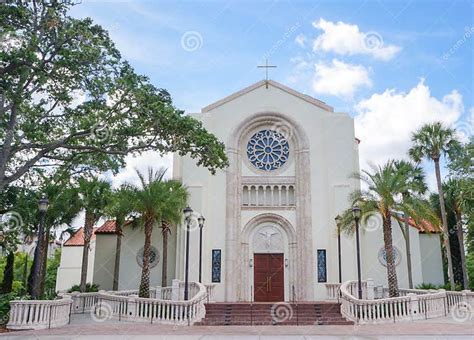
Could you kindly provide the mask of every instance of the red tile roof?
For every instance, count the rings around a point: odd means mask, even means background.
[[[82,227],[75,232],[64,244],[64,246],[83,246],[84,244],[84,228]],[[95,239],[95,235],[93,232],[91,239],[91,241]]]
[[[116,232],[116,225],[115,220],[107,220],[104,224],[95,230],[95,234],[115,234]],[[125,222],[124,226],[130,225],[133,222],[130,220]],[[166,221],[161,224],[166,225]]]
[[[440,227],[441,226],[435,226],[433,225],[429,222],[424,220],[421,224],[416,224],[416,222],[411,218],[409,218],[408,221],[409,225],[417,229],[421,232],[434,233],[439,233],[442,231]],[[403,222],[406,220],[403,218],[401,218],[401,221]]]
[[[103,225],[96,229],[95,233],[98,234],[104,234],[115,233],[116,229],[115,220],[107,220]]]
[[[104,224],[95,230],[95,234],[115,234],[116,232],[116,224],[115,220],[107,220]],[[126,221],[124,225],[125,226],[129,225],[132,222],[130,221]]]

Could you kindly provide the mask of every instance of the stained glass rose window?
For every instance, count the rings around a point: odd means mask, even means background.
[[[267,171],[275,170],[283,166],[287,162],[289,155],[289,144],[284,135],[276,131],[267,129],[256,132],[249,140],[247,146],[247,155],[249,160],[256,168]]]

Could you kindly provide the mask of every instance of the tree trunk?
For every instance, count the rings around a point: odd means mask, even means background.
[[[460,251],[460,255],[462,274],[462,280],[463,278],[462,287],[464,289],[468,289],[468,280],[466,262],[464,243],[464,237],[462,227],[462,217],[460,211],[456,210],[455,214],[456,222],[456,228],[459,245]]]
[[[389,290],[389,297],[398,297],[399,295],[397,275],[396,270],[395,263],[393,255],[392,232],[391,221],[391,215],[389,211],[383,217],[383,228],[384,244],[386,256],[386,261],[387,275]]]
[[[406,250],[407,266],[408,276],[409,288],[413,290],[412,264],[411,257],[411,251],[410,232],[410,228],[408,220],[409,216],[405,211],[404,213],[405,240]]]
[[[168,238],[168,229],[164,227],[163,230],[162,237],[163,235],[163,241],[162,268],[162,287],[166,287],[167,285],[167,258]]]
[[[37,260],[36,251],[34,253],[33,260],[31,265],[30,270],[28,277],[27,284],[27,289],[28,295],[33,296],[33,288],[34,282],[33,278],[34,274],[34,270],[36,263]]]
[[[80,288],[80,292],[86,292],[87,275],[88,269],[88,259],[90,243],[91,237],[92,237],[93,227],[96,217],[91,213],[86,211],[85,217],[84,232],[84,241],[82,261],[81,271]]]
[[[145,298],[149,298],[149,291],[150,269],[150,259],[151,245],[151,241],[153,226],[153,221],[151,218],[147,218],[145,222],[145,240],[144,244],[142,269],[140,286],[139,291],[139,297]]]
[[[1,284],[1,293],[3,294],[7,294],[12,292],[12,289],[14,277],[14,263],[15,255],[13,251],[12,251],[7,254],[7,259],[3,274],[3,280]]]
[[[116,232],[117,236],[116,241],[115,258],[114,269],[113,290],[116,291],[118,290],[119,282],[120,262],[121,250],[122,230],[122,224],[121,226],[117,220],[116,221]]]
[[[41,260],[42,258],[42,263],[40,269],[39,290],[40,297],[44,295],[45,283],[47,268],[48,253],[49,243],[49,230],[45,230],[43,240],[41,252],[42,255]]]
[[[442,188],[442,184],[440,171],[439,158],[434,158],[435,167],[435,171],[439,198],[443,229],[444,239],[444,243],[446,248],[448,268],[448,275],[450,283],[450,289],[455,291],[455,284],[454,279],[452,259],[451,250],[449,239],[449,231],[447,221],[446,210],[444,198],[444,193]]]

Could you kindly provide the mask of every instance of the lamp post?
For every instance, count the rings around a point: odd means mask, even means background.
[[[352,213],[355,220],[356,228],[356,242],[357,260],[358,282],[358,298],[362,300],[362,291],[361,274],[360,253],[359,229],[359,222],[361,215],[361,210],[359,206],[358,205],[354,205],[352,209]]]
[[[337,228],[338,248],[338,261],[339,279],[339,283],[342,283],[342,274],[341,255],[341,237],[340,232],[341,232],[340,228],[341,218],[338,214],[335,218],[335,220]]]
[[[35,258],[32,278],[33,282],[31,289],[31,294],[34,299],[40,298],[41,293],[40,289],[41,285],[40,281],[44,278],[42,277],[43,267],[43,253],[44,231],[44,227],[46,212],[49,206],[49,202],[47,198],[43,195],[41,199],[38,202],[38,208],[40,217],[38,230],[37,243],[34,258]]]
[[[205,219],[201,214],[198,220],[200,232],[199,251],[199,282],[202,283],[202,233],[204,225]]]
[[[186,236],[185,267],[185,281],[184,296],[184,300],[188,300],[188,296],[189,292],[188,290],[189,278],[189,254],[190,222],[193,211],[188,205],[183,211],[185,217],[186,229]]]

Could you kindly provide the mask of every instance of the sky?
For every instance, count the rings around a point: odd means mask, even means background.
[[[267,60],[278,68],[270,69],[270,78],[327,103],[338,112],[345,112],[354,118],[357,137],[361,140],[360,148],[361,168],[367,168],[368,164],[381,164],[391,158],[406,158],[412,132],[427,122],[439,121],[457,129],[461,140],[465,141],[474,133],[474,1],[241,1],[84,1],[71,10],[71,15],[80,18],[89,17],[109,31],[118,48],[138,73],[147,75],[155,86],[166,89],[171,93],[175,106],[188,112],[199,112],[201,108],[264,78],[264,72],[256,67]],[[172,156],[161,158],[151,151],[137,158],[129,157],[125,168],[113,180],[114,185],[135,180],[134,169],[145,169],[150,165],[172,168]],[[425,164],[429,186],[434,189],[434,176],[431,164]]]

